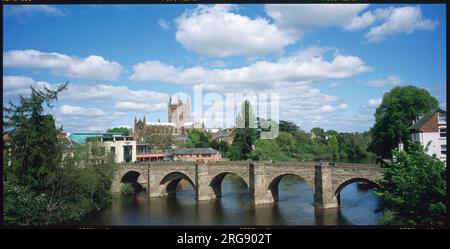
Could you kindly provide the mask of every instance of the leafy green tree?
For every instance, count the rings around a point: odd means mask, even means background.
[[[428,91],[414,86],[394,87],[390,92],[384,94],[381,105],[376,110],[374,114],[375,119],[375,123],[370,132],[371,132],[373,139],[369,149],[382,157],[390,158],[392,149],[397,148],[400,139],[406,144],[411,135],[409,128],[416,117],[424,114],[434,109],[438,108],[438,101],[434,97],[430,95]]]
[[[332,135],[331,136],[328,141],[328,145],[331,155],[332,153],[333,158],[338,158],[339,156],[339,145],[336,136]]]
[[[279,125],[279,131],[284,132],[291,133],[293,135],[300,130],[300,129],[297,124],[294,123],[290,121],[280,120]]]
[[[229,151],[230,147],[228,143],[224,141],[219,141],[215,139],[210,142],[209,146],[214,149],[219,151],[225,155]]]
[[[148,127],[145,131],[143,135],[143,139],[146,143],[150,145],[152,149],[163,150],[169,149],[172,148],[173,140],[172,134],[167,132],[162,132],[156,127]]]
[[[124,136],[129,136],[129,129],[126,127],[113,127],[115,128],[111,128],[106,131],[109,133],[120,133]]]
[[[311,129],[311,134],[313,134],[314,135],[316,140],[323,141],[325,138],[325,133],[323,129],[318,127],[315,127]]]
[[[307,161],[311,161],[314,159],[314,155],[312,152],[312,142],[310,134],[307,133],[301,130],[297,132],[296,132],[294,136],[294,138],[296,142],[296,147],[298,151],[297,155],[296,153],[296,157],[298,160]]]
[[[284,132],[280,132],[276,139],[275,140],[278,144],[281,149],[288,155],[291,157],[295,157],[296,153],[297,153],[296,142],[292,134],[290,133]]]
[[[440,225],[447,224],[446,209],[445,198],[446,200],[446,178],[445,174],[446,168],[445,164],[438,159],[435,155],[431,156],[427,155],[422,146],[415,142],[409,141],[409,145],[404,151],[394,150],[394,157],[393,162],[385,164],[385,169],[383,177],[379,182],[380,187],[375,193],[380,200],[380,209],[385,215],[380,224],[415,225]]]
[[[275,139],[260,139],[255,142],[255,151],[253,152],[252,159],[255,160],[265,160],[284,161],[291,160],[293,159],[289,156],[287,151],[283,150]]]
[[[198,129],[194,129],[189,132],[187,139],[185,143],[185,147],[190,148],[203,148],[210,147],[210,145],[209,144],[211,139],[209,135],[204,132]]]

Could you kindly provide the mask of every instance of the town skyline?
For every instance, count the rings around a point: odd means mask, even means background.
[[[69,132],[104,131],[113,127],[132,127],[134,118],[146,116],[147,122],[167,121],[167,103],[170,96],[194,99],[194,86],[202,86],[205,93],[217,93],[225,99],[226,93],[266,93],[277,92],[280,96],[280,119],[294,122],[307,131],[316,126],[343,132],[368,130],[373,124],[373,113],[380,102],[383,94],[398,85],[413,85],[426,89],[439,100],[441,108],[446,107],[445,16],[445,4],[419,5],[379,5],[353,4],[348,5],[294,5],[178,5],[174,6],[152,5],[101,5],[54,5],[4,6],[4,47],[3,102],[17,101],[19,95],[29,93],[29,87],[55,86],[70,81],[69,90],[61,95],[51,112],[56,118],[56,124]],[[206,128],[217,128],[210,120],[204,120]],[[219,107],[205,105],[202,109],[215,111]],[[304,15],[293,15],[288,8],[293,8]],[[323,16],[325,10],[335,14]]]

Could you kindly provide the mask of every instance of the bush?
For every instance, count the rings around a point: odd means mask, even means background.
[[[49,224],[49,213],[47,210],[48,200],[45,194],[37,194],[26,187],[22,186],[13,186],[10,184],[4,184],[4,223],[14,225],[32,225]]]
[[[135,194],[135,190],[132,185],[131,183],[122,183],[120,187],[120,190],[121,194],[126,195],[130,195]]]

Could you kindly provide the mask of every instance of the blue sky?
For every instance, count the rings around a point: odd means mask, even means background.
[[[410,5],[358,4],[340,5],[55,5],[3,6],[3,80],[4,102],[17,101],[19,94],[29,94],[29,86],[52,88],[68,80],[70,89],[64,93],[49,112],[56,116],[57,125],[63,125],[66,131],[102,131],[115,126],[132,126],[134,118],[145,115],[148,121],[167,121],[167,103],[169,95],[186,94],[194,101],[194,86],[201,85],[205,96],[213,97],[220,95],[212,105],[205,103],[203,120],[208,127],[226,126],[225,122],[213,120],[211,114],[222,114],[225,105],[225,94],[240,93],[277,93],[280,99],[279,118],[295,122],[308,131],[315,126],[342,131],[366,131],[373,125],[373,113],[385,92],[398,85],[414,85],[426,89],[439,100],[441,107],[446,107],[446,32],[445,4]],[[228,113],[223,118],[233,120],[234,116]]]

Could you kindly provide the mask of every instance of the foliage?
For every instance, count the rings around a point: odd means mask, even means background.
[[[61,160],[61,150],[58,145],[57,138],[58,131],[55,126],[53,116],[43,114],[44,110],[44,103],[51,107],[50,102],[57,99],[57,94],[67,88],[67,84],[61,86],[56,90],[51,90],[45,87],[44,90],[37,90],[31,87],[31,95],[27,97],[20,96],[20,104],[16,105],[10,102],[9,105],[4,107],[4,126],[8,130],[11,137],[11,159],[12,165],[6,169],[11,177],[9,180],[20,186],[27,185],[32,191],[44,191],[48,186],[42,180],[46,178],[48,174],[58,168]]]
[[[279,131],[284,132],[285,132],[289,133],[293,135],[300,130],[300,129],[297,124],[294,123],[290,121],[280,120],[279,125]]]
[[[292,160],[292,159],[288,154],[287,152],[283,151],[278,142],[274,139],[261,139],[256,141],[255,146],[255,151],[253,152],[252,159],[255,160],[264,160],[285,161]]]
[[[249,101],[245,101],[242,105],[242,109],[237,118],[237,127],[228,157],[232,160],[246,160],[251,158],[251,154],[253,149],[253,145],[256,139],[256,119],[253,110]]]
[[[4,119],[11,135],[11,166],[4,160],[4,167],[8,177],[5,183],[4,196],[4,218],[5,224],[32,225],[39,225],[58,224],[72,220],[78,220],[93,209],[102,207],[111,200],[110,187],[115,170],[114,155],[110,152],[106,152],[104,147],[97,142],[89,143],[83,146],[72,155],[70,152],[64,151],[57,138],[58,131],[55,127],[54,120],[51,115],[43,114],[43,103],[50,107],[50,101],[56,99],[58,93],[66,88],[67,84],[54,91],[48,89],[40,90],[32,89],[30,97],[20,97],[21,101],[18,106],[11,104],[5,108],[5,115]]]
[[[120,187],[120,190],[121,194],[126,195],[130,195],[135,194],[135,190],[132,185],[131,183],[122,183]]]
[[[380,223],[384,224],[421,225],[441,225],[446,224],[446,208],[445,201],[446,195],[445,164],[438,159],[435,155],[430,156],[426,153],[421,145],[415,142],[408,141],[409,146],[404,151],[394,150],[394,159],[392,163],[386,164],[383,178],[379,182],[380,188],[375,192],[380,200],[380,210],[385,212],[385,216]]]
[[[159,127],[147,127],[143,136],[144,141],[148,141],[152,149],[160,150],[171,149],[172,147],[173,142],[172,135],[170,132],[162,132],[157,128]]]
[[[228,153],[230,147],[228,143],[224,141],[220,141],[213,139],[209,144],[210,147],[214,149],[219,151],[224,154]]]
[[[400,139],[406,144],[411,135],[409,128],[412,124],[412,122],[417,116],[422,115],[438,107],[438,102],[427,90],[418,88],[414,86],[407,86],[401,87],[399,86],[394,88],[389,92],[384,94],[381,105],[376,110],[374,114],[375,119],[375,123],[371,130],[371,134],[373,138],[372,142],[370,145],[370,150],[385,158],[390,158],[392,149],[397,148]]]
[[[111,128],[106,131],[109,133],[120,133],[124,136],[128,136],[129,134],[129,129],[126,127],[113,127],[115,128]]]
[[[192,129],[189,133],[187,139],[185,143],[185,147],[190,148],[205,148],[210,147],[210,140],[212,139],[211,136],[202,131],[198,129]]]
[[[311,134],[314,134],[315,138],[315,139],[320,140],[326,139],[325,138],[325,133],[323,129],[318,127],[315,127],[311,129]]]
[[[328,141],[328,146],[330,150],[330,154],[331,153],[333,158],[338,158],[339,156],[339,145],[337,139],[335,135],[331,135]]]

